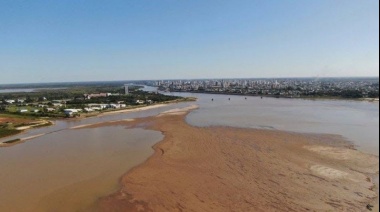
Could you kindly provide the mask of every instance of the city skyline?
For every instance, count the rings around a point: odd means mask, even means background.
[[[319,1],[315,2],[297,1],[206,1],[177,2],[178,1],[141,1],[135,2],[113,1],[105,3],[98,1],[67,1],[63,3],[42,1],[24,2],[0,2],[0,75],[0,84],[58,82],[137,80],[250,78],[280,78],[309,77],[313,78],[334,77],[379,77],[379,1]]]
[[[74,84],[89,83],[116,83],[118,82],[123,83],[146,82],[155,82],[162,81],[160,82],[183,81],[195,81],[200,80],[198,81],[211,80],[302,80],[302,79],[318,81],[321,80],[338,80],[336,79],[351,80],[349,79],[356,80],[366,79],[375,80],[380,80],[380,76],[355,76],[353,77],[347,76],[343,77],[251,77],[219,78],[177,78],[147,79],[143,79],[129,80],[127,79],[109,80],[79,81],[63,81],[29,82],[5,83],[0,83],[0,86],[6,86],[17,87],[20,85],[33,85],[40,84],[38,85],[55,84],[63,84],[70,83]]]

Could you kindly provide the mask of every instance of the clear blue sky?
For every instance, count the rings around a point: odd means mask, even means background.
[[[83,81],[192,78],[289,77],[367,76],[379,76],[379,0],[196,0],[61,0],[57,1],[25,0],[0,0],[0,83]]]

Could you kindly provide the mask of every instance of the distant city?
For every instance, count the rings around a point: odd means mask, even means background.
[[[147,81],[145,84],[158,87],[160,91],[181,92],[216,93],[226,94],[249,95],[283,97],[291,98],[310,97],[329,97],[352,98],[379,98],[379,78],[294,78],[290,78],[288,79],[226,79],[182,80],[171,80]]]
[[[223,79],[187,79],[165,80],[134,80],[112,81],[86,82],[67,82],[45,83],[4,84],[0,86],[0,93],[19,92],[29,92],[38,89],[65,89],[75,87],[90,87],[95,86],[100,88],[113,87],[120,87],[120,93],[128,93],[128,86],[125,90],[124,84],[137,85],[144,85],[156,87],[161,91],[168,92],[182,92],[203,93],[264,96],[287,98],[372,98],[379,99],[379,77],[372,77],[355,78],[279,78]]]

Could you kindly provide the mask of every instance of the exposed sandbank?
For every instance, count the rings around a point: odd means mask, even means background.
[[[172,103],[162,104],[158,104],[147,106],[134,108],[124,109],[113,111],[107,111],[99,114],[98,116],[110,115],[111,114],[123,113],[130,112],[143,111],[151,109],[158,108],[169,105],[169,104],[173,104],[174,102]]]
[[[154,146],[155,152],[146,162],[128,172],[121,180],[121,190],[111,195],[100,199],[97,205],[99,211],[306,211],[310,210],[325,211],[351,211],[367,211],[366,206],[374,201],[377,195],[370,177],[378,172],[379,157],[359,152],[343,141],[333,146],[326,142],[326,136],[300,134],[271,130],[243,129],[228,127],[196,127],[188,125],[184,120],[185,116],[184,112],[173,111],[154,117],[139,119],[128,122],[124,121],[94,125],[90,127],[120,125],[131,127],[142,126],[149,129],[161,131],[165,136],[164,140]]]
[[[85,117],[87,116],[76,118],[74,119],[85,119],[91,117],[97,116],[98,117],[104,116],[121,113],[130,113],[140,111],[144,111],[148,110],[162,107],[186,101],[193,101],[196,99],[190,99],[188,98],[187,100],[179,101],[180,100],[175,100],[162,103],[148,106],[140,106],[142,107],[124,109],[112,111],[108,111],[97,114],[93,116]],[[6,136],[11,137],[26,131],[32,128],[54,125],[55,123],[51,121],[42,121],[36,125],[21,127],[17,129],[21,131],[20,132],[14,135]],[[11,144],[3,143],[7,141],[3,139],[7,137],[5,137],[1,138],[5,141],[0,141],[0,147],[8,147],[22,143],[33,138],[34,138],[32,135],[31,137],[21,138],[20,141]],[[93,124],[90,124],[75,126],[68,129],[79,129],[87,127],[93,125],[97,125],[97,123]],[[123,121],[130,121],[134,119],[126,119],[124,120],[120,120]],[[110,121],[113,122],[120,122],[118,121]],[[39,135],[35,137],[42,136],[40,135]],[[51,124],[47,125],[47,123]]]
[[[193,97],[186,97],[188,98],[174,100],[163,102],[157,104],[146,106],[138,106],[134,108],[130,108],[122,109],[111,111],[106,111],[101,113],[95,116],[102,116],[111,114],[124,113],[129,112],[144,111],[146,110],[158,108],[172,104],[176,104],[177,103],[194,101],[197,99]]]

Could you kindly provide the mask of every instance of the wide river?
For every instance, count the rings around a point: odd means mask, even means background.
[[[113,114],[79,120],[64,120],[56,121],[55,125],[46,128],[34,129],[5,140],[16,138],[23,138],[36,135],[45,134],[15,146],[0,149],[0,211],[78,211],[91,209],[92,205],[97,198],[111,193],[118,188],[118,180],[126,171],[147,159],[153,152],[151,146],[163,138],[162,133],[140,129],[125,129],[121,126],[115,127],[104,127],[92,129],[72,129],[76,126],[116,120],[153,116],[170,109],[185,107],[196,103],[190,102],[170,105],[149,110],[118,114]],[[284,99],[218,95],[179,93],[165,93],[170,95],[194,96],[198,98],[199,109],[192,112],[187,116],[187,122],[192,125],[201,126],[221,125],[250,128],[257,128],[292,131],[306,133],[323,133],[340,135],[355,144],[358,149],[372,154],[379,155],[379,103],[361,101]]]

